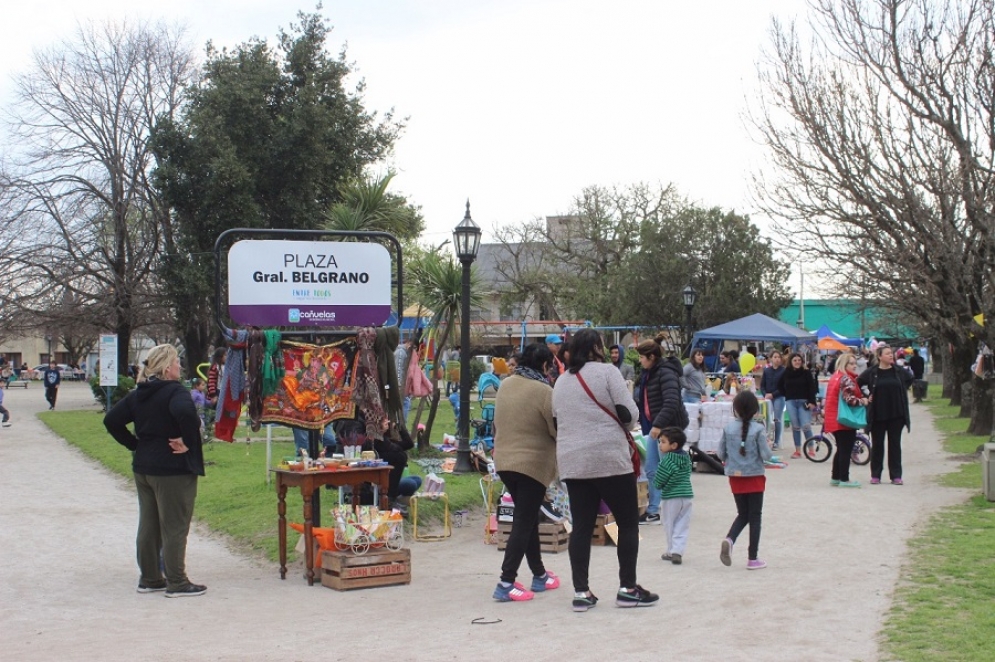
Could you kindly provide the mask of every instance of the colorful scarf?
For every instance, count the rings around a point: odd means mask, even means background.
[[[515,370],[514,374],[525,378],[549,384],[549,380],[546,376],[532,368],[522,366],[518,366]]]

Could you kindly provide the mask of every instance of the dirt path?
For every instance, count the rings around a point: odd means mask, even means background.
[[[320,587],[308,588],[297,569],[280,582],[276,566],[248,559],[202,531],[191,535],[187,558],[190,577],[211,587],[204,597],[169,601],[160,594],[138,595],[134,550],[136,503],[131,484],[90,461],[44,427],[33,415],[45,406],[41,388],[7,391],[5,400],[14,417],[14,426],[0,431],[0,649],[8,660],[378,660],[610,659],[624,653],[630,660],[876,660],[878,630],[906,555],[906,542],[938,508],[961,501],[966,492],[938,487],[932,478],[955,467],[942,453],[926,409],[913,407],[913,434],[904,441],[906,486],[883,485],[845,491],[828,485],[830,467],[800,460],[769,474],[761,552],[770,568],[756,572],[745,571],[745,544],[738,546],[731,569],[718,563],[718,545],[735,513],[725,479],[715,475],[694,475],[695,507],[685,565],[676,567],[659,560],[665,537],[660,526],[642,527],[639,582],[663,596],[659,607],[624,611],[612,606],[617,574],[614,547],[593,549],[591,587],[604,601],[595,610],[577,615],[570,610],[569,563],[566,554],[546,555],[548,568],[564,577],[564,588],[537,596],[531,603],[496,604],[490,596],[499,573],[501,554],[482,543],[482,522],[478,516],[443,543],[412,543],[413,577],[412,585],[341,593]],[[59,408],[95,408],[85,384],[64,385]],[[502,620],[494,625],[471,625],[475,617]],[[865,466],[853,475],[866,484],[869,474]]]

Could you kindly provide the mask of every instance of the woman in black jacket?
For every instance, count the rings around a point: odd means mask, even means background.
[[[870,398],[867,413],[867,419],[872,438],[871,455],[871,484],[879,484],[883,470],[886,435],[889,474],[892,484],[903,485],[901,447],[902,428],[910,428],[910,416],[908,392],[913,380],[911,372],[903,367],[895,365],[893,349],[887,346],[879,346],[876,351],[877,364],[861,373],[857,381],[861,387],[866,387]]]
[[[645,340],[636,347],[642,369],[639,386],[635,394],[642,432],[647,438],[645,472],[647,477],[654,477],[660,458],[657,441],[663,428],[674,426],[684,429],[688,423],[687,413],[682,401],[680,384],[683,368],[677,357],[662,358],[662,347],[654,340]],[[659,522],[660,493],[650,479],[647,511],[640,517],[640,524]]]
[[[151,350],[140,372],[137,387],[111,409],[104,418],[104,425],[115,440],[133,452],[133,470],[139,502],[139,524],[137,538],[137,558],[141,574],[138,586],[139,593],[165,591],[166,597],[198,596],[206,592],[206,586],[191,583],[185,572],[185,551],[197,490],[197,478],[204,475],[200,420],[189,391],[179,382],[181,367],[177,351],[172,345],[158,345]],[[160,566],[160,549],[165,572],[164,579]],[[134,435],[126,426],[134,423]]]
[[[811,371],[805,368],[802,356],[796,352],[792,352],[783,373],[778,381],[776,391],[783,395],[791,424],[795,449],[791,458],[801,458],[801,443],[812,436],[811,424],[812,416],[811,412],[816,406],[818,391],[818,384]]]

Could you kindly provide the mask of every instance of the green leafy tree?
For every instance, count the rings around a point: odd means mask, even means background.
[[[415,240],[424,229],[424,221],[418,208],[409,205],[405,197],[388,192],[388,187],[394,176],[394,172],[378,177],[361,177],[351,179],[339,186],[340,201],[332,204],[327,214],[325,228],[329,230],[342,231],[379,231],[391,233],[403,241]]]
[[[294,229],[321,229],[332,206],[343,200],[342,187],[346,182],[361,181],[363,169],[388,155],[403,125],[388,112],[382,118],[364,108],[361,82],[350,92],[344,85],[352,70],[343,50],[336,58],[326,52],[331,29],[320,15],[299,13],[299,23],[280,33],[276,48],[256,37],[230,50],[209,46],[200,81],[190,88],[188,105],[179,120],[163,119],[153,135],[158,165],[155,182],[173,210],[178,230],[166,246],[164,283],[177,315],[178,326],[191,357],[200,361],[207,356],[207,345],[216,334],[212,328],[213,245],[221,232],[234,227]],[[404,205],[388,196],[387,200],[399,208]],[[418,226],[409,218],[408,227]]]

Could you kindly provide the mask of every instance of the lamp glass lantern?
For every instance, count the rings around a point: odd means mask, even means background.
[[[695,306],[697,295],[697,293],[689,283],[682,291],[682,295],[684,304],[687,309],[691,309]]]
[[[469,201],[467,201],[465,215],[463,219],[456,227],[453,232],[456,256],[462,261],[473,261],[476,257],[478,253],[480,244],[481,232],[480,228],[473,220],[470,215]]]

